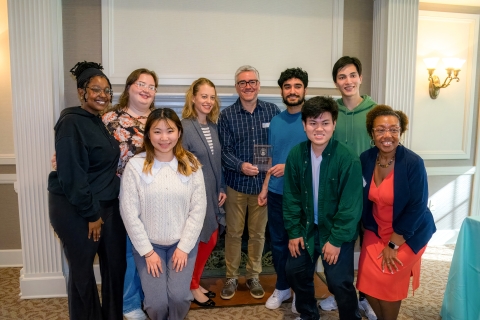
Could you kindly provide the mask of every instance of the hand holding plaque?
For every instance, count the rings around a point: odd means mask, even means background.
[[[255,143],[254,148],[254,152],[253,165],[257,167],[260,172],[265,172],[269,170],[272,166],[272,146],[270,145],[256,145]]]

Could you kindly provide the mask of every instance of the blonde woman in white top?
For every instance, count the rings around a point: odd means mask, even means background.
[[[202,228],[206,210],[206,195],[203,175],[199,162],[194,155],[182,148],[182,125],[174,110],[167,108],[162,108],[151,112],[146,122],[143,152],[132,158],[126,166],[121,183],[120,210],[126,229],[134,247],[133,253],[145,296],[144,307],[151,320],[160,319],[180,320],[186,317],[193,297],[190,291],[190,285],[198,247],[198,239]]]

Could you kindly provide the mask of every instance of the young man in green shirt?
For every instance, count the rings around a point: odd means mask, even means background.
[[[353,262],[355,242],[358,236],[358,223],[361,217],[363,184],[360,161],[357,155],[348,147],[332,138],[338,114],[338,104],[330,97],[314,97],[304,103],[302,110],[302,121],[308,140],[297,145],[290,151],[285,165],[284,178],[283,208],[284,222],[289,238],[288,246],[290,253],[286,266],[287,281],[296,294],[296,309],[301,315],[300,319],[320,319],[315,297],[313,279],[317,258],[321,255],[329,290],[337,297],[340,319],[361,319],[355,288],[353,284],[354,277]]]

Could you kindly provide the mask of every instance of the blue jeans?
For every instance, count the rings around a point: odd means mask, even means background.
[[[338,307],[340,320],[346,320],[361,319],[358,307],[358,302],[356,292],[353,285],[354,277],[354,249],[355,241],[347,242],[342,244],[339,256],[336,264],[330,265],[322,260],[329,291],[334,294]],[[316,320],[320,318],[315,296],[315,291],[313,279],[317,260],[321,253],[322,248],[320,247],[318,229],[315,227],[315,247],[313,261],[307,250],[300,248],[300,256],[294,259],[290,254],[287,261],[286,270],[288,282],[296,294],[296,310],[300,312],[302,320]]]
[[[268,197],[267,195],[268,217],[268,226],[270,235],[272,255],[274,267],[277,275],[276,285],[275,288],[279,290],[285,290],[290,288],[289,283],[288,285],[285,269],[286,263],[289,255],[290,255],[288,247],[289,239],[288,235],[284,226],[283,214],[283,210],[282,206],[283,202],[283,195],[268,191]]]
[[[142,303],[144,296],[142,289],[140,279],[137,270],[132,250],[132,243],[130,239],[127,234],[126,243],[126,256],[127,266],[125,274],[124,282],[123,297],[123,314],[142,308]]]

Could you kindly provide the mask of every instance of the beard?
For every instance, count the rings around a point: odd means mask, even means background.
[[[290,102],[286,99],[288,99],[288,97],[282,96],[283,103],[288,107],[295,107],[300,105],[304,103],[305,99],[305,96],[298,96],[298,98],[297,102]]]

